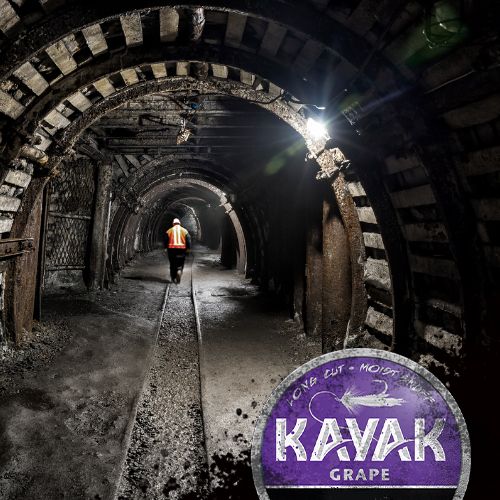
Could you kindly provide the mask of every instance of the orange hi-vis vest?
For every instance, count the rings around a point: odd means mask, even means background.
[[[188,233],[188,231],[178,224],[174,225],[174,226],[167,230],[168,238],[169,236],[169,241],[168,248],[179,249],[186,249],[186,236]]]

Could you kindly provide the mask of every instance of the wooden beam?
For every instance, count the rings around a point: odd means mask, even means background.
[[[35,68],[30,62],[26,62],[14,72],[14,76],[18,78],[35,94],[39,96],[49,87],[48,83],[45,79]]]
[[[139,78],[135,69],[134,68],[130,68],[121,71],[121,75],[126,85],[129,86],[135,84],[139,82]]]
[[[247,20],[247,16],[242,14],[234,13],[229,13],[226,28],[224,45],[234,48],[239,48],[241,44],[246,25]]]
[[[25,107],[10,95],[2,90],[0,90],[0,111],[6,115],[13,119],[19,118],[24,111]]]
[[[96,89],[103,97],[107,97],[115,92],[116,90],[109,80],[106,78],[102,78],[104,79],[99,80],[93,84]]]
[[[52,110],[50,113],[45,116],[43,120],[53,127],[53,128],[60,129],[67,127],[71,123],[63,114],[56,110]]]
[[[20,187],[25,188],[28,186],[31,180],[31,175],[26,173],[21,170],[9,170],[5,178],[4,182]]]
[[[374,259],[369,257],[365,263],[364,276],[364,281],[378,288],[389,291],[391,290],[391,281],[389,269],[388,264],[385,260],[378,259]]]
[[[155,63],[157,64],[152,64],[151,67],[153,74],[156,79],[167,77],[168,75],[166,67],[164,63]]]
[[[188,62],[177,62],[176,65],[176,74],[179,76],[187,76],[189,75],[190,63]]]
[[[250,86],[253,85],[255,79],[255,75],[252,74],[242,70],[240,72],[240,81],[245,84]]]
[[[104,287],[106,267],[107,245],[109,233],[109,227],[108,223],[109,219],[110,203],[113,174],[112,165],[106,164],[101,164],[98,168],[98,173],[96,187],[91,239],[89,265],[89,287],[92,289],[101,289]]]
[[[46,50],[47,54],[64,75],[66,75],[77,69],[77,64],[67,46],[66,47],[65,39],[63,39],[50,46]]]
[[[308,72],[314,65],[317,60],[321,55],[323,53],[324,47],[323,45],[313,40],[308,40],[302,48],[295,59],[293,65],[298,72],[303,74]]]
[[[11,229],[13,224],[14,219],[12,219],[4,217],[0,217],[0,233],[5,233],[10,232]]]
[[[212,70],[214,77],[227,79],[228,75],[228,70],[227,66],[215,64],[212,64]]]
[[[76,93],[68,97],[67,100],[77,109],[82,113],[91,107],[92,105],[91,101],[82,93],[80,92],[76,92]]]
[[[17,26],[21,21],[15,10],[13,8],[11,4],[6,0],[0,0],[0,31],[7,34]]]
[[[377,224],[377,221],[374,213],[372,208],[370,207],[356,207],[356,209],[358,216],[360,222],[363,222],[373,224]]]
[[[169,7],[164,7],[159,9],[160,29],[160,36],[161,42],[166,43],[175,41],[177,39],[179,27],[179,15],[177,10],[173,8]]]
[[[1,211],[10,212],[17,212],[18,209],[20,205],[21,201],[19,198],[17,198],[9,196],[0,195],[0,209]]]
[[[363,236],[365,247],[380,249],[384,249],[384,246],[382,238],[380,234],[376,233],[368,233],[364,232]]]
[[[279,25],[273,23],[269,23],[261,44],[259,51],[259,54],[266,57],[275,57],[281,45],[288,29]]]
[[[101,27],[98,23],[85,28],[82,31],[83,36],[84,36],[88,46],[94,56],[97,56],[107,51],[108,50],[108,46]]]
[[[395,207],[398,208],[405,208],[418,206],[435,204],[436,201],[432,189],[430,185],[425,185],[391,193],[391,198]]]
[[[143,33],[142,26],[141,17],[139,13],[134,13],[132,14],[124,15],[120,16],[120,21],[124,35],[125,35],[126,44],[128,47],[132,47],[142,45],[143,41]]]

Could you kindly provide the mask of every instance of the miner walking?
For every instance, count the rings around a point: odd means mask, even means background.
[[[173,282],[179,284],[181,279],[185,259],[187,251],[191,248],[191,238],[188,231],[182,227],[178,218],[174,218],[172,227],[166,231],[168,239],[167,247],[170,264],[170,274]]]

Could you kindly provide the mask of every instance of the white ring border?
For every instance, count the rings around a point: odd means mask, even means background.
[[[289,375],[276,387],[263,407],[261,414],[254,430],[251,449],[251,466],[255,487],[260,500],[270,500],[263,479],[261,459],[263,435],[268,418],[274,407],[286,390],[298,379],[311,370],[328,362],[355,357],[372,357],[393,362],[411,369],[430,383],[443,398],[455,417],[460,434],[462,450],[461,458],[462,462],[459,483],[452,500],[462,500],[465,494],[469,480],[471,464],[471,448],[469,435],[466,423],[462,413],[456,401],[448,390],[440,380],[425,368],[410,359],[395,353],[371,348],[352,348],[332,352],[324,354],[307,362],[296,369]]]

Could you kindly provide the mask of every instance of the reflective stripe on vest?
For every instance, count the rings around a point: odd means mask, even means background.
[[[185,249],[186,247],[186,235],[187,231],[178,224],[168,230],[167,233],[169,236],[169,243],[168,248],[172,248]]]

